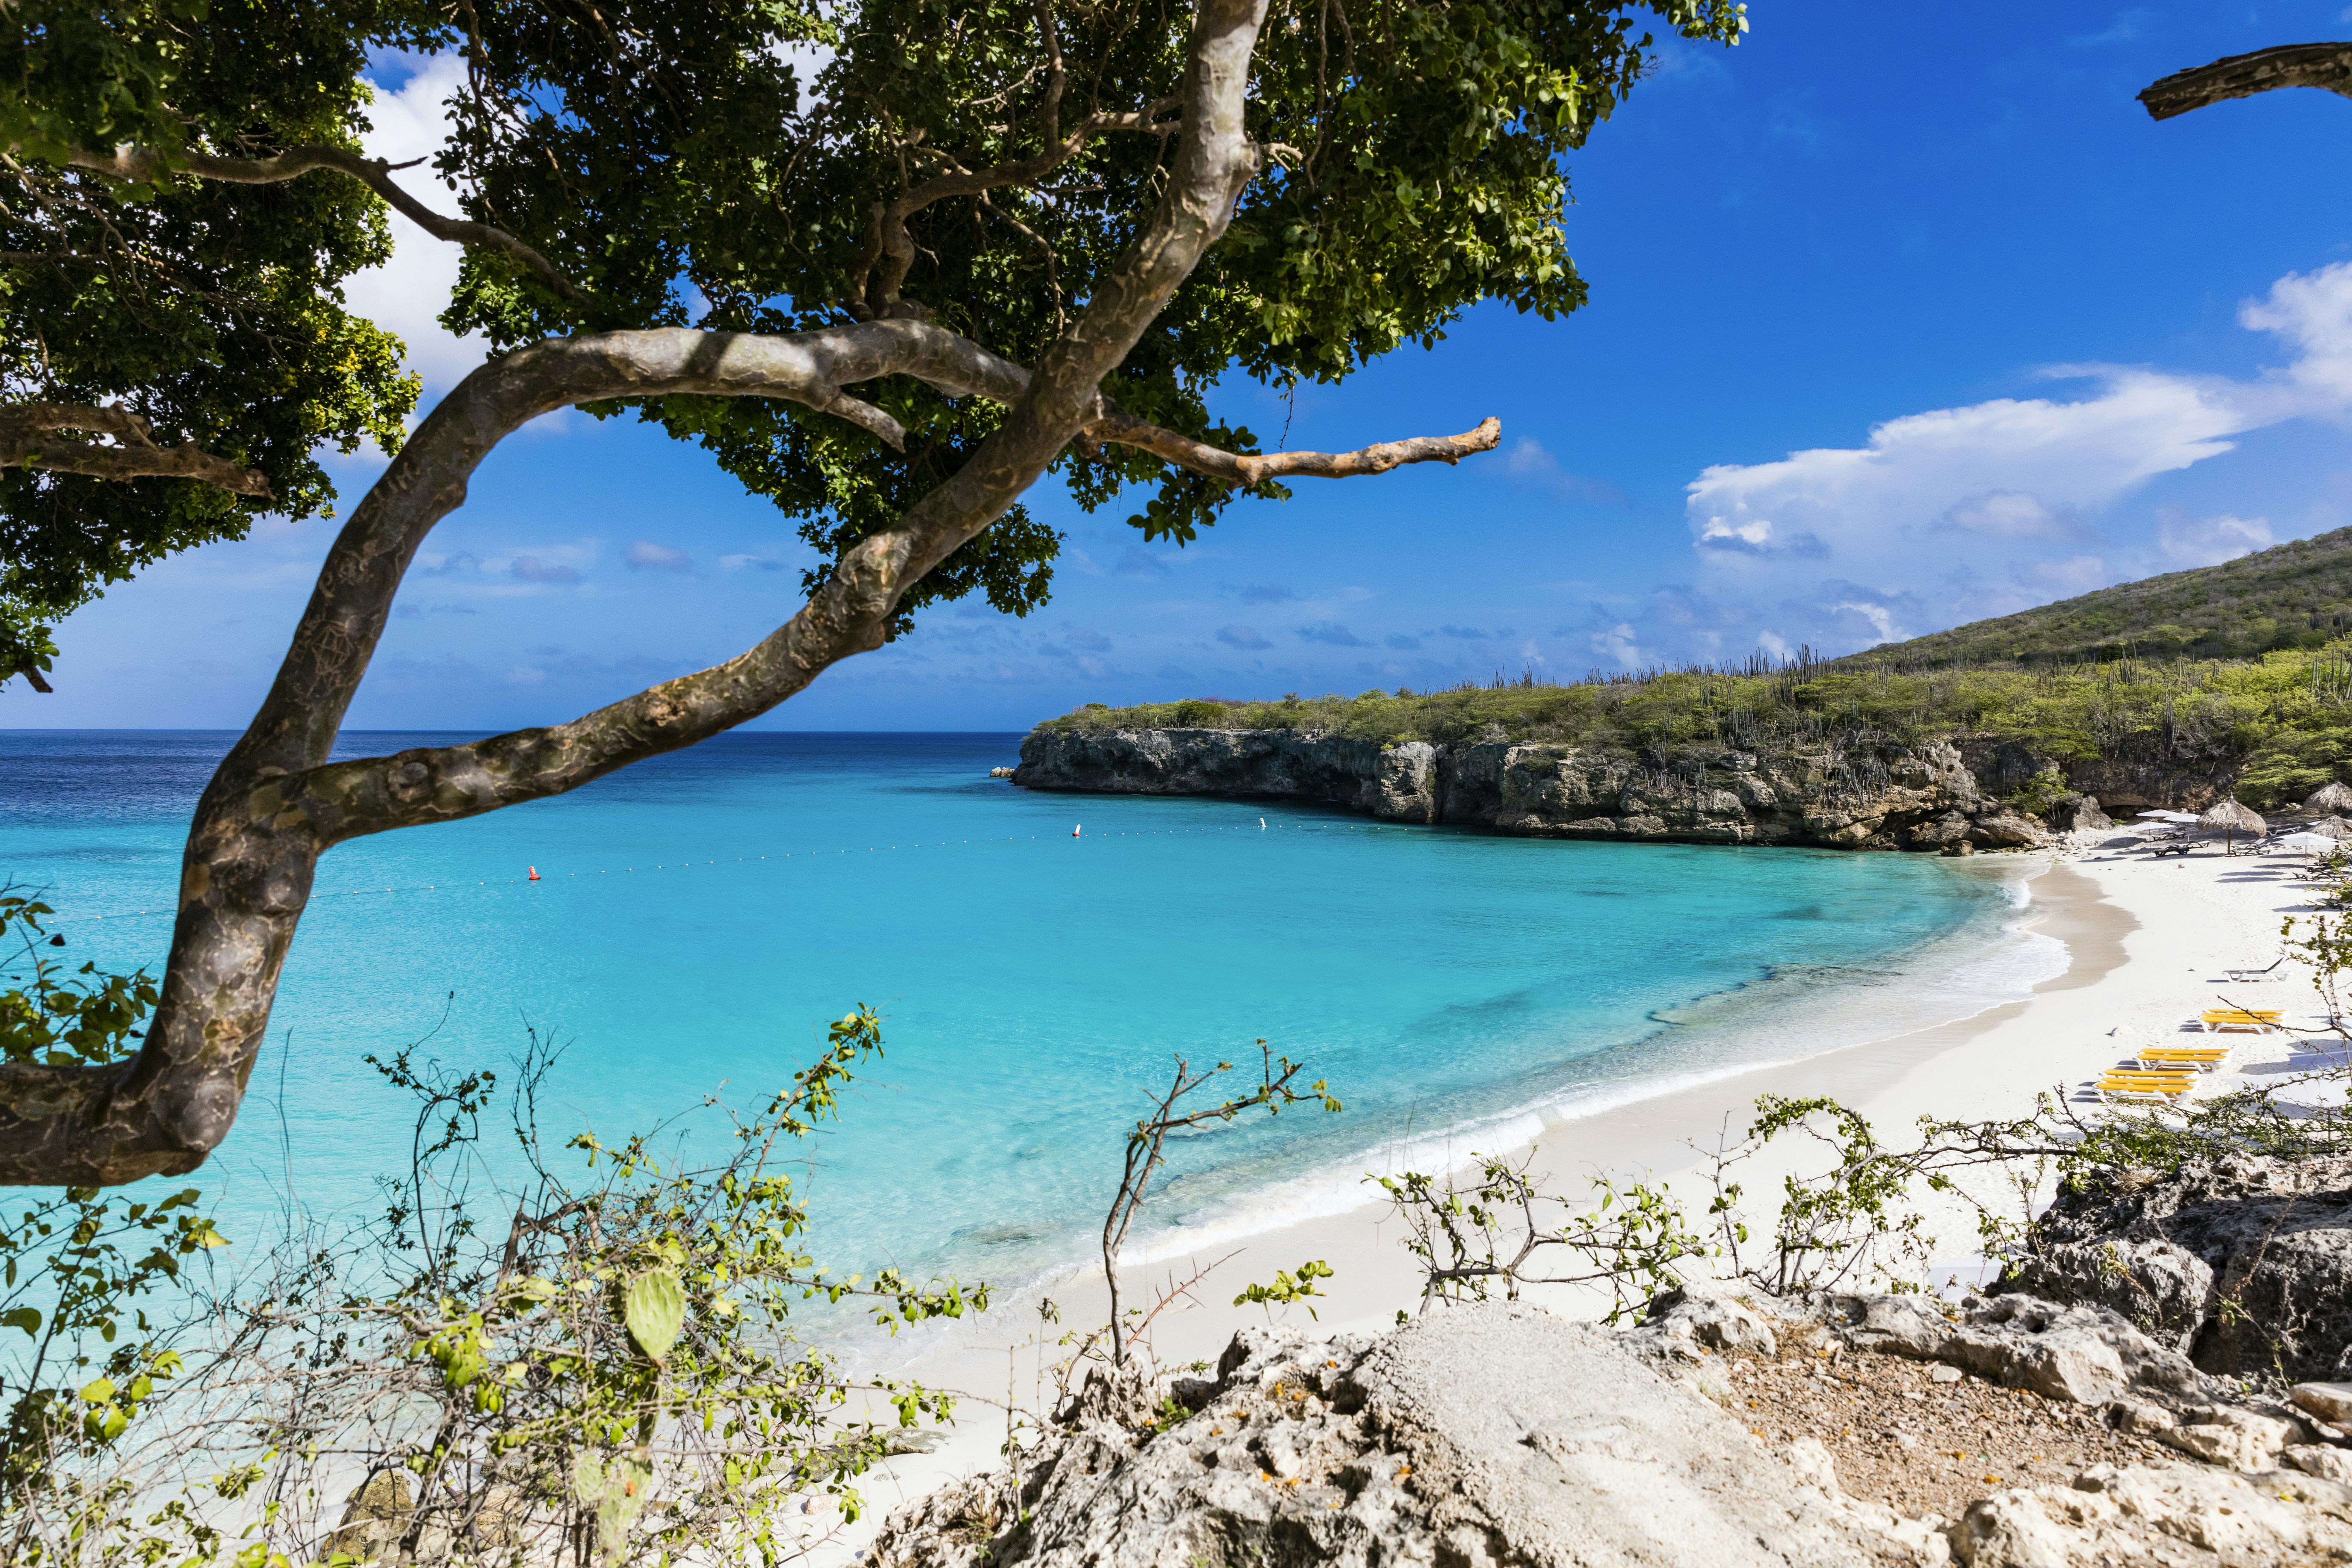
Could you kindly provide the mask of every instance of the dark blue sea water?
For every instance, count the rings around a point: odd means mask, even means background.
[[[842,1011],[866,1002],[887,1014],[887,1058],[820,1145],[814,1186],[826,1256],[846,1268],[881,1263],[1012,1281],[1082,1253],[1111,1188],[1123,1132],[1174,1058],[1244,1059],[1261,1036],[1331,1081],[1348,1109],[1194,1140],[1153,1214],[1193,1241],[1353,1205],[1365,1170],[1594,1114],[1669,1086],[1885,1036],[2005,1000],[2050,971],[2048,942],[2007,933],[2021,900],[2017,871],[1905,856],[1548,842],[1383,825],[1324,810],[1228,802],[1031,795],[985,775],[1017,754],[1014,735],[737,733],[625,771],[562,799],[339,847],[323,860],[243,1119],[205,1178],[227,1188],[231,1218],[290,1187],[314,1208],[358,1205],[408,1156],[408,1105],[361,1061],[439,1029],[425,1050],[449,1062],[499,1066],[533,1026],[571,1042],[543,1104],[558,1135],[589,1124],[610,1141],[724,1093],[745,1103],[784,1083]],[[161,967],[187,814],[230,736],[217,732],[0,732],[0,876],[46,889],[77,958]],[[362,755],[460,737],[358,733],[341,751]]]

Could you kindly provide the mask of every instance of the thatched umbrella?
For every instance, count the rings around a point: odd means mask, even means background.
[[[2311,812],[2352,816],[2352,788],[2340,782],[2331,782],[2307,798],[2303,808]]]
[[[2210,831],[2222,831],[2230,842],[2239,836],[2258,837],[2267,829],[2267,824],[2260,815],[2231,797],[2224,797],[2198,818],[2200,827]]]
[[[2327,816],[2300,831],[2326,838],[2338,843],[2352,841],[2352,824],[2334,816]]]

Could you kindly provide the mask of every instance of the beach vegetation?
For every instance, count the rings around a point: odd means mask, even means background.
[[[0,1182],[120,1183],[198,1166],[232,1123],[319,858],[338,842],[550,797],[768,713],[833,666],[901,636],[926,607],[974,595],[1017,616],[1046,602],[1062,537],[1024,499],[1047,481],[1087,511],[1118,504],[1145,539],[1186,543],[1241,499],[1279,500],[1297,479],[1357,479],[1497,450],[1499,419],[1338,453],[1274,452],[1209,406],[1219,384],[1336,383],[1408,343],[1427,348],[1484,301],[1553,320],[1587,298],[1564,241],[1568,159],[1681,41],[1728,47],[1748,26],[1738,0],[1549,0],[1523,6],[1226,0],[1066,8],[1023,0],[618,0],[594,8],[383,0],[89,5],[29,0],[0,9],[7,337],[14,346],[0,406],[0,679],[56,673],[47,628],[109,580],[271,508],[303,516],[331,502],[316,447],[376,440],[391,463],[349,511],[265,700],[195,809],[173,942],[136,1068],[0,1066]],[[774,504],[815,552],[801,608],[751,648],[563,723],[386,756],[334,756],[336,737],[418,552],[500,440],[548,411],[648,424]],[[486,359],[421,418],[394,341],[342,310],[340,279],[384,258],[386,204],[463,255],[443,324],[485,343]],[[363,155],[372,60],[462,56],[429,174]]]
[[[855,1308],[886,1329],[985,1309],[987,1287],[833,1273],[808,1250],[813,1220],[785,1159],[793,1144],[840,1112],[842,1094],[882,1048],[878,1016],[861,1007],[829,1024],[821,1053],[786,1088],[742,1115],[711,1100],[696,1118],[607,1142],[590,1131],[546,1145],[540,1091],[559,1052],[540,1034],[505,1071],[447,1066],[415,1044],[374,1062],[415,1113],[405,1168],[381,1177],[382,1209],[341,1230],[289,1206],[275,1236],[223,1237],[196,1191],[137,1194],[84,1186],[37,1200],[0,1225],[0,1556],[27,1568],[178,1563],[773,1561],[798,1551],[817,1500],[849,1520],[863,1507],[856,1481],[907,1426],[952,1418],[952,1396],[912,1383],[856,1378],[792,1331],[794,1307]]]
[[[1401,1243],[1420,1264],[1423,1276],[1421,1311],[1441,1303],[1488,1300],[1496,1290],[1513,1301],[1530,1285],[1606,1286],[1612,1297],[1605,1321],[1612,1324],[1641,1315],[1659,1295],[1680,1286],[1683,1259],[1717,1257],[1718,1248],[1687,1224],[1683,1206],[1667,1187],[1637,1183],[1622,1186],[1604,1175],[1591,1177],[1583,1202],[1549,1193],[1534,1169],[1533,1152],[1517,1159],[1473,1154],[1468,1174],[1441,1178],[1409,1171],[1365,1178],[1386,1194],[1403,1227]]]
[[[1173,1296],[1166,1295],[1151,1309],[1122,1304],[1119,1257],[1149,1195],[1153,1176],[1164,1164],[1170,1137],[1226,1124],[1255,1111],[1275,1118],[1286,1109],[1307,1104],[1337,1115],[1344,1107],[1323,1079],[1297,1087],[1305,1064],[1273,1053],[1265,1039],[1259,1039],[1262,1075],[1256,1084],[1210,1104],[1186,1104],[1205,1090],[1214,1091],[1236,1068],[1223,1060],[1209,1068],[1195,1068],[1179,1056],[1166,1088],[1127,1134],[1120,1177],[1103,1223],[1100,1252],[1109,1301],[1107,1332],[1111,1367],[1125,1371],[1132,1344]],[[1287,1281],[1278,1274],[1276,1287],[1288,1289],[1285,1302],[1314,1294],[1311,1279],[1331,1277],[1328,1268]],[[1259,1300],[1276,1300],[1265,1286],[1253,1286]]]

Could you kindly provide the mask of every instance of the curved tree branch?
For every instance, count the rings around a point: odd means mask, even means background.
[[[1190,37],[1176,153],[1157,209],[1076,319],[1027,374],[954,334],[911,320],[879,321],[778,339],[674,331],[615,333],[537,343],[475,371],[424,421],[338,535],[269,696],[199,801],[184,858],[179,906],[159,1005],[136,1059],[108,1068],[0,1067],[0,1184],[114,1183],[194,1169],[230,1130],[263,1037],[280,970],[325,847],[358,834],[473,813],[568,789],[635,760],[688,745],[774,707],[838,659],[879,646],[906,590],[1003,514],[1070,443],[1108,416],[1099,388],[1224,229],[1261,157],[1243,129],[1248,68],[1267,0],[1201,0]],[[538,414],[575,402],[684,394],[779,397],[840,413],[846,385],[888,374],[912,374],[952,395],[1011,395],[1009,414],[954,475],[920,499],[895,525],[858,542],[801,612],[748,653],[564,724],[464,745],[330,764],[330,750],[388,618],[403,574],[435,522],[462,503],[471,472],[499,439]],[[1296,472],[1376,472],[1409,458],[1374,449],[1341,459],[1300,453],[1231,462],[1297,463]]]
[[[2163,78],[2137,95],[2154,120],[2162,121],[2229,99],[2242,98],[2278,89],[2299,87],[2317,88],[2352,98],[2352,41],[2277,47],[2224,58]]]
[[[191,441],[165,448],[155,444],[148,420],[120,407],[37,402],[0,408],[0,467],[22,466],[116,480],[147,477],[191,479],[254,500],[269,500],[272,491],[265,475],[206,452]],[[70,431],[113,437],[115,444],[108,447],[58,434]]]
[[[263,159],[237,159],[198,153],[169,154],[155,147],[124,146],[107,155],[77,149],[67,153],[67,164],[118,180],[148,184],[165,173],[183,173],[222,183],[257,184],[281,183],[317,170],[335,171],[363,184],[428,234],[446,241],[497,248],[510,254],[564,299],[577,300],[584,296],[536,249],[496,226],[441,216],[390,179],[393,164],[336,147],[308,144]]]
[[[1463,458],[1495,449],[1500,441],[1500,419],[1490,416],[1471,431],[1459,436],[1419,437],[1377,444],[1341,455],[1303,451],[1253,455],[1229,453],[1115,411],[1097,419],[1087,429],[1097,439],[1138,447],[1193,471],[1244,487],[1288,477],[1339,479],[1378,475],[1404,465],[1431,461],[1456,463]]]

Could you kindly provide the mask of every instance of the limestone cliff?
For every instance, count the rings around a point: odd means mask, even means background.
[[[1764,755],[1721,748],[1696,752],[1656,764],[1616,752],[1544,743],[1381,743],[1307,731],[1161,729],[1095,731],[1039,730],[1024,740],[1013,783],[1032,789],[1306,800],[1364,810],[1386,821],[1469,825],[1513,835],[1577,838],[1927,850],[2026,847],[2049,842],[2049,826],[2011,809],[1985,790],[1952,744],[1818,749]],[[2060,807],[2067,825],[2096,826],[2096,803],[2075,801]]]

